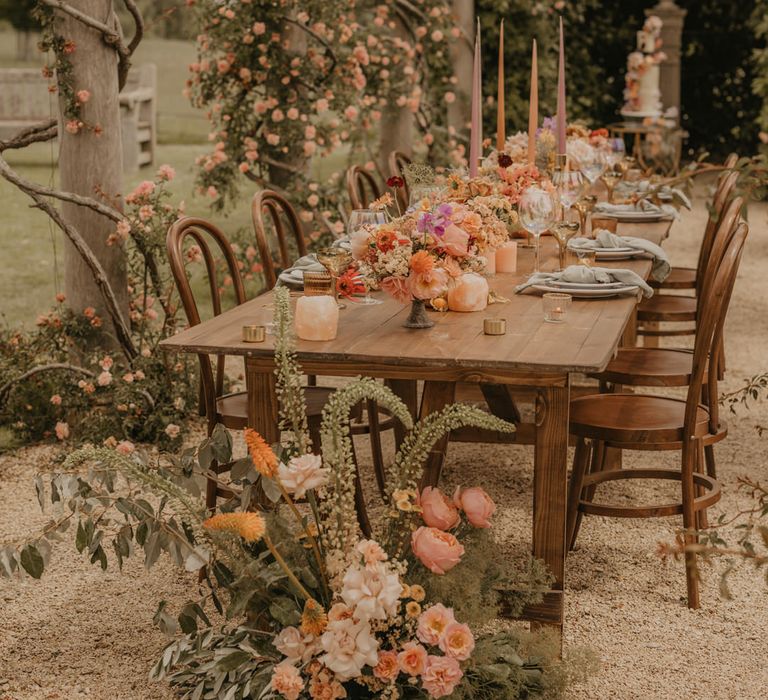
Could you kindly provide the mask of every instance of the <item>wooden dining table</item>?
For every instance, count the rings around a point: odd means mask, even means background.
[[[529,249],[520,249],[517,274],[497,274],[489,278],[491,290],[510,301],[490,305],[485,311],[472,313],[430,313],[435,327],[416,330],[403,327],[409,309],[382,295],[382,305],[348,305],[341,311],[337,338],[322,342],[297,341],[297,357],[306,375],[337,377],[365,376],[383,379],[406,403],[415,417],[423,417],[454,402],[458,383],[480,384],[493,412],[517,422],[516,433],[484,435],[459,431],[450,438],[534,445],[532,555],[544,561],[554,577],[554,584],[540,604],[527,607],[522,618],[562,628],[564,603],[563,597],[566,551],[565,532],[571,378],[577,374],[603,371],[623,340],[631,339],[637,296],[582,300],[574,299],[564,323],[545,323],[540,293],[515,294],[515,288],[532,272],[533,256]],[[268,335],[262,344],[242,342],[242,326],[272,321],[271,291],[162,341],[162,349],[173,352],[219,354],[244,357],[249,425],[274,444],[279,438],[273,337]],[[669,232],[671,221],[619,225],[618,233],[661,243]],[[435,445],[425,466],[425,483],[437,483],[449,443],[448,436]],[[524,423],[505,393],[527,392],[534,399],[534,420]],[[631,269],[644,278],[650,274],[651,262],[647,257],[598,265]],[[553,238],[542,237],[542,270],[555,269],[558,260]],[[506,319],[506,335],[484,335],[483,321],[487,316]],[[424,384],[417,404],[417,382]]]

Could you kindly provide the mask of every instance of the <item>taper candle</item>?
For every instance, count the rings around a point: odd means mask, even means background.
[[[529,108],[528,143],[528,163],[532,165],[535,163],[536,155],[536,133],[538,126],[538,80],[537,57],[537,45],[535,37],[532,43],[532,57]]]
[[[478,177],[478,162],[482,152],[482,86],[480,32],[480,24],[478,19],[475,45],[472,89],[471,112],[470,147],[469,156],[469,168],[470,178]]]
[[[558,84],[557,101],[557,154],[566,154],[566,100],[565,77],[565,67],[564,44],[563,23],[561,15],[560,20],[559,53]]]
[[[502,18],[500,28],[498,55],[498,74],[497,107],[497,151],[502,152],[506,141],[505,128],[505,85],[504,62],[504,21]]]

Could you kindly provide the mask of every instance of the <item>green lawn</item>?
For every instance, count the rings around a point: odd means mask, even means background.
[[[39,210],[29,208],[30,200],[13,186],[0,178],[0,209],[3,213],[3,224],[0,228],[0,250],[5,251],[0,257],[0,313],[8,324],[31,326],[38,314],[52,306],[54,294],[62,288],[62,235]],[[227,232],[232,232],[241,227],[250,227],[249,197],[245,196],[234,210],[226,216],[211,213],[207,199],[194,196],[194,159],[206,146],[201,145],[159,145],[157,164],[168,163],[175,167],[178,175],[171,185],[177,200],[185,199],[188,213],[212,218]],[[19,153],[9,154],[9,160],[22,176],[38,182],[49,183],[55,169],[50,165],[55,159],[55,146],[52,154],[50,146],[39,145]],[[126,179],[124,191],[129,191],[138,182],[151,176],[153,170],[145,169]]]
[[[188,64],[194,61],[196,55],[194,43],[189,41],[169,40],[149,36],[143,40],[133,58],[133,64],[154,63],[158,66],[158,136],[160,141],[166,143],[186,143],[204,141],[208,132],[207,123],[202,113],[192,107],[182,93],[185,81],[188,76]],[[0,29],[0,68],[11,67],[28,67],[43,66],[44,56],[36,52],[33,60],[28,62],[20,62],[16,60],[16,39],[13,31]]]

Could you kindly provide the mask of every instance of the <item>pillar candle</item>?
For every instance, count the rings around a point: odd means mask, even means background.
[[[485,260],[485,273],[488,275],[492,275],[496,273],[497,269],[497,250],[486,251],[482,256]]]
[[[538,126],[538,81],[537,58],[537,47],[536,40],[533,38],[532,49],[532,58],[530,88],[529,111],[528,140],[528,164],[535,164],[536,154],[536,133]]]
[[[559,56],[558,81],[556,133],[557,137],[557,154],[566,154],[566,105],[565,72],[564,40],[562,16],[560,17]]]
[[[337,334],[339,311],[336,301],[332,296],[302,296],[297,299],[294,322],[296,334],[300,339],[312,341],[322,341],[333,340]]]
[[[478,177],[478,161],[482,153],[482,86],[480,32],[480,25],[478,19],[475,45],[472,88],[470,145],[469,158],[469,171],[470,177]]]
[[[509,241],[496,250],[496,271],[499,273],[513,273],[517,272],[517,243],[513,241]]]
[[[498,83],[497,106],[497,149],[499,152],[503,151],[505,140],[506,142],[505,127],[505,85],[504,62],[504,21],[502,18],[500,26],[499,44],[498,53]]]

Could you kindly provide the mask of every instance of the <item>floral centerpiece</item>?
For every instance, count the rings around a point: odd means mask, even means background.
[[[93,446],[73,453],[50,479],[51,500],[59,511],[36,540],[1,548],[0,574],[15,576],[22,570],[39,579],[48,563],[52,545],[76,519],[75,547],[106,569],[111,551],[119,563],[141,548],[149,568],[163,551],[192,573],[203,567],[210,590],[183,606],[176,621],[161,600],[154,620],[164,631],[184,633],[165,648],[151,676],[168,680],[187,697],[334,700],[340,698],[456,698],[460,700],[550,696],[574,675],[555,660],[557,649],[540,638],[528,651],[515,631],[487,631],[503,609],[513,614],[538,601],[552,580],[539,563],[532,560],[522,566],[497,556],[490,532],[496,505],[480,487],[457,488],[451,499],[437,488],[418,489],[421,468],[435,442],[452,429],[470,425],[489,430],[512,431],[511,425],[472,406],[451,405],[413,425],[408,409],[390,390],[370,379],[357,380],[334,392],[324,411],[321,431],[322,455],[311,454],[301,371],[295,358],[288,290],[278,288],[275,299],[277,385],[284,442],[270,446],[254,430],[244,433],[249,457],[233,461],[231,436],[220,426],[198,447],[155,467],[141,451],[128,454]],[[353,406],[370,397],[410,429],[387,474],[388,500],[375,534],[362,534],[356,523],[364,509],[355,485],[356,466],[348,426]],[[229,465],[231,499],[210,518],[199,499],[201,477],[219,479],[212,465]],[[203,607],[212,602],[222,616],[211,619]],[[38,496],[43,504],[46,489],[38,478]],[[529,653],[537,655],[535,664],[522,660]],[[266,507],[251,510],[257,501]]]

